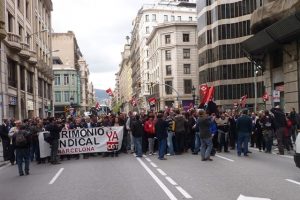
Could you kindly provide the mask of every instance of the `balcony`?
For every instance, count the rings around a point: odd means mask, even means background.
[[[47,63],[44,62],[44,60],[38,60],[37,65],[38,70],[42,72],[42,73],[46,73],[49,67],[47,64]]]
[[[37,62],[36,52],[31,50],[30,51],[30,60],[29,58],[28,62],[34,65],[37,64],[38,60]]]
[[[28,60],[30,58],[31,54],[29,50],[30,50],[30,48],[29,44],[22,42],[21,45],[22,46],[22,50],[18,53],[20,57],[24,58],[22,59]]]
[[[20,36],[16,34],[12,33],[8,33],[7,35],[8,37],[6,38],[8,43],[8,46],[13,50],[19,52],[22,50],[22,47],[20,43]]]

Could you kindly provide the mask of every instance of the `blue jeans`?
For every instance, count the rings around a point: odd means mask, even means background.
[[[242,155],[241,154],[243,150],[243,154],[246,155],[247,155],[248,151],[249,135],[250,135],[249,133],[245,133],[239,132],[238,135],[237,150],[238,155]]]
[[[197,155],[200,150],[201,143],[200,138],[200,132],[196,132],[195,135],[195,144],[194,153],[197,153]]]
[[[172,132],[168,132],[168,136],[167,141],[168,152],[170,155],[174,155],[174,151],[173,142],[174,133]]]
[[[142,157],[142,137],[133,137],[134,146],[135,148],[135,152],[137,156],[138,157]]]
[[[33,161],[35,157],[36,162],[37,161],[40,161],[40,156],[39,143],[31,143],[30,150],[30,160]]]
[[[164,158],[165,152],[166,154],[167,139],[165,138],[161,139],[158,140],[159,144],[159,157],[157,158],[161,159]]]
[[[213,146],[212,142],[212,138],[209,138],[203,139],[202,138],[200,139],[201,143],[201,155],[202,159],[206,159],[210,158],[211,151]]]
[[[16,159],[18,167],[19,172],[20,176],[22,174],[24,174],[23,167],[23,161],[25,164],[25,173],[29,173],[29,165],[30,153],[30,149],[28,148],[24,148],[26,149],[16,149]]]

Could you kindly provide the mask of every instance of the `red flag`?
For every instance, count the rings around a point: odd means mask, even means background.
[[[207,85],[208,84],[203,84],[199,86],[200,96],[205,97],[208,92],[209,88]]]
[[[241,97],[240,102],[241,107],[244,108],[246,104],[247,99],[247,95],[245,95]]]
[[[268,101],[269,99],[269,95],[266,91],[262,97],[264,102]]]
[[[133,107],[134,105],[134,107],[137,106],[137,101],[135,97],[132,97],[131,103]]]
[[[99,110],[100,109],[100,105],[98,101],[95,106],[96,110]]]
[[[154,106],[156,102],[156,98],[154,97],[150,98],[149,97],[148,101],[150,105],[150,106]]]
[[[214,86],[210,86],[212,87],[209,87],[208,92],[207,91],[205,98],[201,101],[205,104],[206,104],[211,101],[212,101],[212,100],[214,97],[214,93],[215,89]]]
[[[112,91],[110,87],[109,89],[106,90],[106,92],[108,95],[113,97],[114,96]]]

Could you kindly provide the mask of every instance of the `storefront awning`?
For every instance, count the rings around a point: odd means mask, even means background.
[[[281,47],[281,45],[287,43],[296,39],[300,37],[300,11],[299,13],[294,14],[275,23],[243,42],[242,45],[243,50],[253,57],[260,56],[265,53]]]

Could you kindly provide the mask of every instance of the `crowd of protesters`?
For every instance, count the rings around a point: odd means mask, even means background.
[[[3,145],[4,159],[10,161],[12,165],[17,163],[20,176],[29,175],[29,163],[35,161],[39,164],[48,162],[55,165],[60,164],[60,160],[69,159],[79,159],[81,155],[66,155],[58,156],[58,150],[59,138],[61,130],[67,130],[79,128],[85,128],[119,126],[123,126],[123,138],[121,152],[126,153],[135,153],[137,157],[142,157],[144,153],[150,156],[155,155],[158,151],[158,159],[162,160],[166,160],[166,156],[180,155],[189,152],[195,155],[200,154],[202,161],[211,161],[216,152],[226,152],[236,149],[238,157],[242,155],[247,156],[251,153],[248,149],[249,145],[267,153],[272,153],[273,140],[277,138],[277,148],[282,156],[286,150],[288,154],[293,148],[293,144],[296,140],[297,130],[300,124],[300,118],[294,109],[288,114],[278,107],[265,111],[249,114],[248,110],[236,111],[226,111],[195,109],[190,109],[189,111],[171,110],[157,112],[151,111],[147,114],[143,112],[139,113],[135,112],[123,113],[100,116],[57,118],[50,118],[44,119],[36,118],[22,121],[12,119],[8,120],[4,120],[0,128],[0,133]],[[51,146],[51,157],[47,158],[40,158],[39,152],[39,143],[38,134],[44,131],[49,131],[49,135],[47,139]],[[118,151],[101,153],[103,157],[118,156]],[[91,153],[82,155],[84,159],[100,154]],[[25,168],[23,171],[23,163],[25,163]]]

